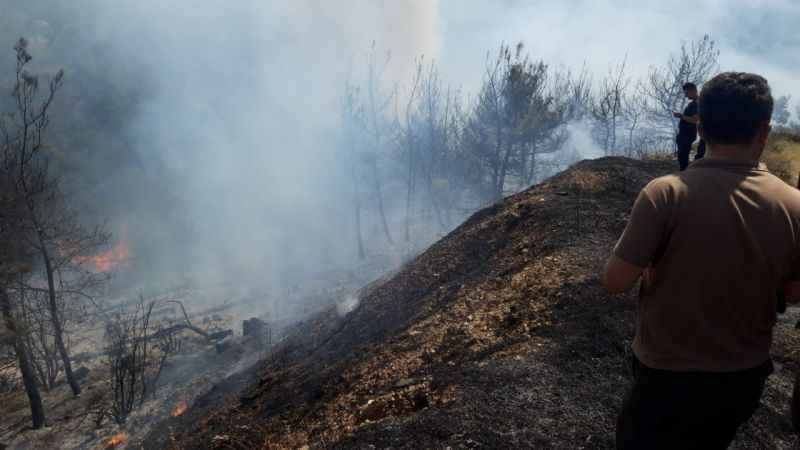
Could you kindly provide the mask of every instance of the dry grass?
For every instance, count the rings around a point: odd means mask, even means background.
[[[772,133],[763,157],[763,160],[767,165],[771,172],[782,178],[788,183],[794,186],[798,186],[798,175],[800,172],[800,135],[786,131],[778,131]]]

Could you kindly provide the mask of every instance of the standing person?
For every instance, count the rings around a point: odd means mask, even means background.
[[[782,290],[788,302],[800,301],[800,193],[772,174],[759,161],[769,136],[773,99],[766,79],[754,74],[729,72],[718,75],[705,84],[699,99],[700,133],[709,146],[709,156],[692,164],[687,170],[653,180],[638,194],[628,224],[607,263],[602,284],[613,294],[629,290],[641,276],[635,339],[633,343],[635,379],[625,399],[617,424],[617,449],[724,449],[730,444],[739,426],[749,419],[758,406],[766,378],[773,370],[770,354],[773,327],[776,321],[777,293]]]
[[[678,162],[681,171],[685,170],[689,163],[689,157],[692,145],[697,138],[697,125],[699,121],[698,108],[697,102],[698,94],[697,86],[694,83],[688,82],[683,85],[683,91],[686,97],[690,100],[682,113],[678,112],[673,112],[673,117],[680,119],[676,138]],[[705,150],[705,143],[701,140],[695,160],[700,159],[704,156]]]

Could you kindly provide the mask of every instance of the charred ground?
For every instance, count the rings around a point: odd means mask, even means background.
[[[578,164],[561,174],[478,213],[399,272],[364,289],[359,307],[342,317],[333,309],[301,324],[260,367],[211,392],[184,415],[157,428],[143,445],[148,448],[313,448],[472,448],[613,448],[615,417],[630,376],[626,362],[633,331],[635,296],[608,296],[600,287],[597,273],[624,225],[636,193],[648,180],[673,170],[673,163],[615,158],[603,158]],[[736,448],[789,448],[795,443],[787,413],[796,361],[795,350],[800,342],[792,326],[798,317],[792,311],[779,320],[774,353],[777,369],[769,381],[760,409],[736,439]]]

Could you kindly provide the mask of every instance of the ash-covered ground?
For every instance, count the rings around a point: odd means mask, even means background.
[[[79,398],[73,398],[68,386],[62,381],[44,396],[49,426],[40,430],[30,430],[30,412],[24,390],[19,389],[0,395],[3,412],[0,427],[0,448],[19,449],[41,449],[64,448],[77,449],[138,448],[140,442],[154,426],[185,413],[199,398],[210,393],[234,391],[243,386],[229,381],[239,377],[247,380],[254,363],[272,358],[273,347],[281,343],[302,318],[333,308],[343,315],[356,306],[359,288],[392,268],[390,258],[377,258],[351,271],[333,270],[321,273],[311,282],[267,291],[236,284],[192,285],[147,297],[146,302],[155,301],[158,306],[153,310],[151,330],[177,328],[173,336],[181,347],[167,359],[153,394],[120,425],[105,414],[111,402],[111,382],[106,327],[118,317],[130,312],[137,306],[141,292],[133,289],[116,292],[114,298],[104,299],[72,336],[73,365],[80,375],[83,392]],[[256,320],[261,328],[247,336],[246,323]],[[188,323],[209,335],[222,337],[210,339],[183,326]],[[186,308],[185,315],[175,299]]]
[[[238,379],[241,392],[206,396],[170,427],[162,426],[148,436],[145,448],[205,449],[224,448],[614,448],[614,424],[624,391],[630,380],[627,361],[635,311],[635,295],[608,296],[599,285],[598,272],[623,227],[636,193],[648,180],[673,170],[672,163],[611,158],[579,163],[566,172],[480,212],[397,273],[365,289],[358,307],[341,319],[333,308],[300,325],[252,374],[253,381]],[[794,309],[779,319],[773,357],[777,363],[756,416],[738,434],[733,448],[791,448],[795,443],[788,412],[800,338],[793,326],[799,315]]]

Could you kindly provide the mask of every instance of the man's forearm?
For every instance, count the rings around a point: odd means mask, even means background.
[[[601,281],[605,288],[611,293],[615,294],[625,292],[632,288],[643,272],[643,269],[627,262],[613,254],[607,261]]]
[[[689,116],[688,116],[681,114],[680,119],[686,122],[694,124],[698,124],[699,122],[699,115]]]

